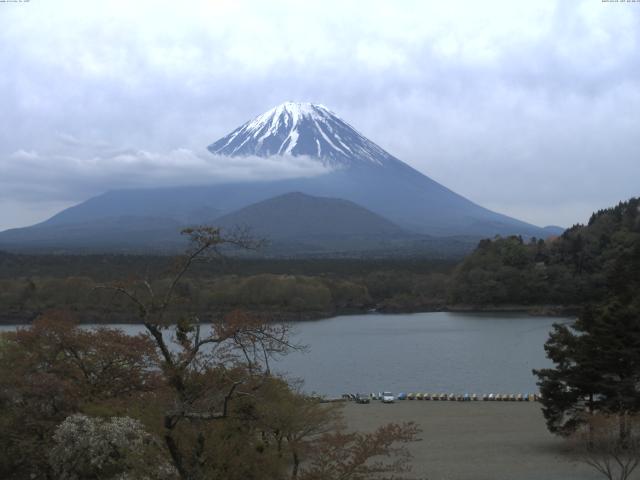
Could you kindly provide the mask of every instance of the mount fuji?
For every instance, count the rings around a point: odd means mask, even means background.
[[[211,153],[230,156],[240,156],[253,155],[261,157],[269,157],[277,155],[307,156],[318,160],[326,166],[343,168],[372,165],[382,166],[401,162],[360,134],[352,127],[322,105],[286,102],[249,121],[229,134],[210,145],[208,149]]]
[[[209,152],[232,157],[252,155],[259,157],[271,157],[279,155],[307,156],[334,170],[330,173],[318,178],[298,181],[305,187],[296,189],[313,194],[348,199],[388,218],[412,231],[437,236],[463,235],[486,236],[514,234],[543,237],[558,233],[558,229],[544,229],[486,209],[459,195],[402,162],[365,137],[323,105],[286,102],[251,120],[209,146]]]
[[[561,232],[559,228],[543,228],[485,209],[433,180],[386,152],[324,106],[315,104],[286,102],[254,118],[208,146],[210,153],[234,161],[234,157],[268,158],[276,161],[290,157],[302,157],[322,164],[324,173],[311,177],[226,183],[204,186],[113,190],[62,211],[44,222],[30,227],[0,232],[0,248],[75,249],[89,250],[174,249],[181,244],[177,234],[179,227],[201,223],[229,225],[233,219],[242,220],[245,226],[263,225],[264,218],[276,218],[273,231],[291,232],[285,243],[292,246],[305,229],[309,230],[309,218],[315,219],[322,224],[310,230],[316,234],[316,244],[325,242],[330,250],[341,234],[340,225],[358,225],[362,227],[360,234],[352,228],[342,234],[351,238],[369,238],[368,248],[385,247],[391,242],[396,250],[405,241],[415,246],[416,238],[461,237],[477,240],[482,237],[513,234],[543,238]],[[328,235],[320,235],[323,225]]]

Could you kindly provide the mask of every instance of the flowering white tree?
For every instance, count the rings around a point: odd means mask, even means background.
[[[51,466],[61,480],[84,480],[89,479],[112,480],[175,479],[175,472],[167,463],[160,460],[159,449],[152,436],[145,432],[143,425],[137,420],[127,417],[113,417],[106,419],[96,418],[78,414],[67,417],[58,427],[54,435],[55,446],[50,453]]]

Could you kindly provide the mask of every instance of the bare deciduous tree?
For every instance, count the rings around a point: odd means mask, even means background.
[[[576,431],[572,438],[574,448],[580,460],[597,471],[609,480],[628,480],[640,463],[640,417],[629,417],[621,418],[617,415],[594,414],[587,419],[582,427]],[[625,423],[626,434],[622,440],[620,435],[621,421]]]
[[[240,396],[253,395],[270,373],[269,359],[301,347],[290,343],[288,325],[272,323],[265,319],[237,311],[226,315],[222,321],[212,323],[205,331],[197,314],[183,311],[177,319],[169,316],[170,308],[176,299],[178,286],[195,262],[207,258],[223,258],[223,248],[253,249],[261,245],[244,231],[236,231],[224,235],[220,229],[211,226],[182,230],[190,238],[190,247],[186,254],[178,259],[173,275],[164,291],[156,291],[148,279],[128,284],[102,285],[98,288],[112,290],[128,298],[135,307],[139,319],[155,342],[161,361],[160,365],[171,393],[171,402],[164,414],[164,439],[174,465],[183,479],[201,478],[205,467],[206,422],[228,418],[230,411],[230,401]],[[197,431],[193,442],[178,441],[177,427],[186,422]],[[169,336],[175,320],[174,337]]]

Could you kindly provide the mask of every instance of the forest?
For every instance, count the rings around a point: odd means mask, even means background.
[[[520,237],[499,238],[481,241],[475,251],[456,267],[450,278],[449,302],[479,305],[495,305],[514,304],[523,305],[544,304],[569,306],[601,301],[607,296],[610,284],[632,283],[638,274],[624,267],[640,256],[640,199],[633,198],[614,207],[597,211],[591,217],[586,225],[575,225],[564,232],[561,236],[544,240],[535,238],[525,241]]]
[[[416,259],[411,260],[263,259],[241,259],[227,258],[222,262],[199,262],[180,285],[180,294],[206,318],[212,315],[220,315],[237,308],[271,314],[274,319],[305,319],[326,317],[340,313],[366,312],[373,308],[384,311],[430,310],[443,307],[446,294],[446,280],[456,263],[448,260]],[[159,287],[170,277],[174,269],[175,260],[168,257],[115,255],[71,256],[3,254],[1,258],[0,295],[0,323],[29,322],[47,309],[62,308],[75,312],[87,323],[103,322],[114,323],[133,321],[123,300],[97,288],[101,284],[117,281],[127,284],[142,278]]]
[[[640,253],[640,200],[633,198],[614,207],[595,212],[586,225],[574,225],[558,237],[541,239],[510,236],[482,240],[471,254],[461,260],[423,258],[405,259],[342,259],[226,258],[222,261],[199,262],[180,284],[180,298],[206,318],[227,313],[238,308],[269,315],[274,319],[297,320],[371,311],[392,312],[469,309],[482,310],[509,308],[533,311],[565,313],[575,311],[586,302],[598,302],[606,296],[608,281],[626,282],[633,273],[622,268]],[[142,279],[159,288],[171,277],[176,260],[169,257],[132,255],[32,255],[0,253],[0,321],[4,323],[28,323],[44,311],[61,308],[74,312],[85,323],[114,323],[134,321],[124,300],[96,287],[112,281],[130,285]],[[180,302],[172,307],[179,313]]]

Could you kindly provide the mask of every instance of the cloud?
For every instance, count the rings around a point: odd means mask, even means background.
[[[105,190],[125,188],[211,184],[241,180],[253,180],[260,181],[317,176],[329,172],[328,168],[317,161],[303,156],[277,156],[266,158],[249,156],[229,158],[207,153],[196,153],[188,149],[178,149],[163,153],[136,150],[114,151],[102,156],[84,157],[49,154],[44,155],[33,151],[19,150],[2,160],[3,174],[0,178],[0,201],[39,202],[43,197],[56,202],[78,202]]]
[[[523,2],[504,1],[400,2],[193,1],[188,4],[150,1],[93,3],[62,1],[0,5],[0,62],[4,67],[0,80],[0,181],[7,189],[3,197],[30,198],[39,205],[65,198],[78,201],[116,185],[146,184],[140,173],[147,167],[152,171],[149,182],[209,178],[194,172],[241,171],[209,159],[204,147],[252,117],[286,100],[312,101],[325,104],[389,152],[447,186],[481,204],[538,224],[570,224],[588,218],[589,212],[638,193],[640,171],[640,47],[640,4],[612,4],[595,0]],[[21,149],[27,157],[37,151],[38,159],[14,158]],[[184,168],[166,166],[184,161]],[[41,179],[48,170],[52,180]]]

